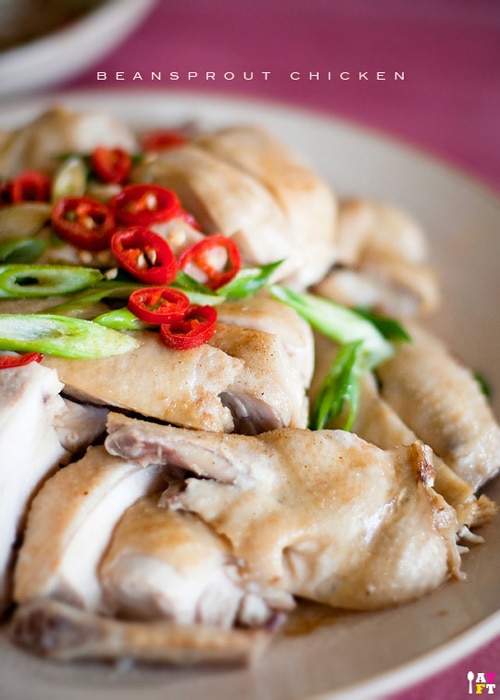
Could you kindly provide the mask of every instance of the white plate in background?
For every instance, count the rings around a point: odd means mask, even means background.
[[[486,542],[464,557],[465,582],[454,581],[410,605],[375,613],[341,613],[331,623],[318,625],[312,632],[276,640],[256,668],[224,670],[119,669],[89,664],[62,665],[34,658],[12,647],[4,637],[0,637],[0,684],[3,700],[86,700],[92,696],[104,700],[212,700],[293,700],[316,697],[335,699],[345,698],[373,700],[380,695],[396,691],[422,679],[471,652],[500,633],[500,534],[497,521],[482,530]],[[339,194],[382,198],[409,210],[429,232],[433,263],[439,268],[443,285],[443,306],[431,323],[465,362],[482,373],[496,392],[493,399],[496,415],[500,415],[500,328],[497,305],[500,295],[500,200],[481,185],[433,159],[373,133],[316,114],[255,101],[235,100],[185,93],[113,92],[57,95],[57,101],[71,108],[108,110],[137,127],[162,127],[196,119],[209,127],[250,122],[268,127],[277,137],[303,153]],[[18,126],[54,102],[49,98],[13,104],[0,112],[0,129]],[[500,503],[500,478],[487,489],[490,496]]]
[[[76,75],[112,51],[134,29],[150,10],[155,0],[106,0],[94,10],[87,13],[63,27],[31,41],[0,52],[0,99],[17,94],[40,91]]]

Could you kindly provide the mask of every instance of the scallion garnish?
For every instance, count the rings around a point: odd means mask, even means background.
[[[34,265],[11,264],[0,266],[0,299],[39,298],[69,294],[90,287],[104,278],[100,270],[93,268],[64,265]]]
[[[138,346],[138,342],[133,336],[119,332],[90,321],[51,314],[0,314],[0,349],[22,352],[36,352],[71,359],[93,359],[125,353]]]

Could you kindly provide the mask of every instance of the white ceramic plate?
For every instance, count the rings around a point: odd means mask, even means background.
[[[79,19],[58,30],[26,43],[0,53],[0,97],[6,97],[24,92],[41,90],[74,76],[113,50],[135,27],[147,13],[155,0],[108,0],[94,10],[84,15]]]
[[[276,700],[362,698],[370,699],[406,687],[473,651],[500,632],[500,535],[497,522],[483,529],[486,542],[463,558],[468,581],[451,583],[411,605],[378,613],[343,614],[309,633],[277,640],[255,668],[244,670],[214,670],[112,669],[90,664],[65,666],[35,659],[12,647],[0,637],[0,685],[3,700],[86,700],[91,696],[104,700],[200,700]],[[108,109],[137,126],[162,126],[195,118],[209,125],[253,122],[266,126],[280,138],[302,151],[340,194],[380,197],[406,208],[422,221],[430,235],[434,263],[441,269],[444,292],[443,309],[432,323],[469,365],[481,371],[496,390],[495,409],[500,414],[500,327],[496,302],[500,299],[500,201],[484,188],[439,163],[388,140],[349,125],[306,112],[275,107],[267,104],[175,93],[140,93],[66,95],[63,102],[76,109]],[[14,105],[0,112],[0,128],[19,124],[52,102],[47,100]],[[500,503],[500,479],[487,492]]]

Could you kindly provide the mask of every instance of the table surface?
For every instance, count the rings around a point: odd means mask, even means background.
[[[163,91],[180,88],[206,93],[263,98],[286,104],[305,106],[363,125],[427,151],[475,177],[490,187],[500,192],[500,0],[424,0],[408,3],[397,0],[240,0],[185,0],[181,3],[158,0],[147,17],[122,45],[90,69],[58,89],[157,89]],[[500,638],[428,680],[395,696],[391,700],[458,700],[467,696],[467,671],[495,671],[500,679]],[[156,82],[147,79],[152,72],[178,73],[179,80]],[[106,72],[106,80],[97,81],[97,71]],[[404,80],[393,80],[394,72],[404,73]],[[376,72],[385,73],[385,80],[376,80]],[[234,79],[225,78],[224,73],[234,73]],[[133,79],[139,72],[144,80]]]

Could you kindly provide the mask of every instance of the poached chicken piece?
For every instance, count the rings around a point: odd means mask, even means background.
[[[494,417],[490,406],[479,384],[470,370],[453,357],[444,343],[414,322],[407,326],[413,342],[402,344],[393,358],[382,364],[376,371],[381,383],[381,395],[418,437],[431,447],[438,456],[475,491],[496,474],[500,468],[500,428]]]
[[[111,413],[105,445],[109,452],[145,466],[156,464],[188,470],[197,476],[186,479],[185,490],[165,494],[162,500],[166,507],[194,512],[230,542],[234,552],[263,585],[334,606],[355,609],[373,609],[409,601],[437,587],[451,575],[459,575],[459,556],[455,541],[457,526],[455,512],[433,489],[432,453],[420,443],[385,451],[343,431],[274,430],[255,437],[214,434],[155,425]]]
[[[97,146],[121,147],[133,152],[137,149],[137,140],[133,132],[121,121],[106,113],[92,112],[72,113],[61,107],[57,107],[46,112],[26,125],[3,135],[0,141],[0,172],[4,177],[11,178],[26,170],[36,170],[53,175],[60,163],[60,155],[67,153],[89,153]]]
[[[108,412],[107,408],[77,403],[64,397],[64,408],[55,416],[54,427],[61,443],[72,456],[79,453],[99,438],[105,431]]]
[[[335,259],[336,200],[327,184],[293,153],[262,130],[246,127],[237,127],[200,135],[188,144],[161,152],[157,158],[145,161],[134,170],[133,179],[139,182],[156,182],[176,191],[186,209],[192,212],[205,234],[222,233],[235,239],[246,265],[259,265],[284,260],[275,277],[297,288],[304,288],[322,278]]]
[[[133,411],[160,420],[204,430],[233,430],[233,421],[230,411],[222,403],[219,396],[236,378],[243,368],[241,361],[208,344],[182,353],[167,348],[161,341],[158,333],[145,331],[137,334],[141,346],[130,352],[106,358],[83,360],[68,360],[61,358],[45,356],[43,363],[56,369],[68,395],[98,404],[112,406]]]
[[[118,616],[133,619],[153,620],[163,618],[182,625],[198,623],[227,628],[233,626],[243,594],[242,587],[238,585],[239,573],[229,545],[198,517],[189,513],[171,511],[158,506],[158,494],[140,499],[125,512],[114,533],[109,547],[100,565],[100,577],[108,609]]]
[[[240,300],[228,300],[218,306],[218,318],[220,322],[275,334],[280,339],[286,353],[299,374],[302,385],[307,389],[311,383],[314,367],[314,341],[310,326],[295,311],[274,299],[267,294],[261,293],[248,299]]]
[[[405,212],[386,203],[373,200],[346,199],[340,202],[339,207],[336,266],[313,288],[315,292],[349,306],[371,308],[383,314],[401,317],[429,314],[439,306],[440,296],[436,274],[428,265],[428,248],[426,236],[420,226]]]
[[[358,408],[351,430],[365,440],[374,444],[383,449],[390,449],[398,445],[410,445],[418,440],[416,435],[389,404],[381,397],[377,379],[373,374],[367,373],[360,379],[360,392]],[[496,505],[484,494],[476,498],[473,487],[457,474],[439,457],[434,452],[433,461],[435,469],[435,479],[434,488],[456,511],[458,524],[470,527],[478,527],[490,521],[496,510]],[[327,373],[338,347],[324,337],[315,335],[315,372],[311,385],[310,399],[314,401],[322,378]],[[334,425],[341,427],[345,422],[345,415],[341,414]]]
[[[67,454],[60,442],[53,424],[55,416],[62,408],[62,400],[59,395],[62,386],[55,372],[36,363],[0,371],[0,491],[1,495],[0,518],[0,618],[11,600],[11,576],[17,538],[21,536],[29,504],[43,482],[57,467],[59,463]]]
[[[24,541],[19,554],[14,576],[14,599],[19,603],[38,597],[50,597],[92,610],[103,608],[102,593],[97,574],[98,564],[109,542],[113,529],[125,510],[141,496],[157,491],[164,483],[160,466],[144,469],[135,464],[109,455],[102,446],[90,447],[82,459],[61,469],[46,481],[34,499],[28,517]]]
[[[180,352],[166,348],[156,332],[144,331],[137,334],[140,344],[139,348],[123,354],[106,358],[76,361],[46,356],[43,362],[50,367],[56,369],[67,393],[77,398],[136,412],[145,416],[191,428],[229,432],[236,430],[252,433],[288,425],[303,427],[307,420],[307,405],[304,388],[295,365],[287,354],[278,336],[272,333],[219,323],[215,334],[210,342],[192,350]]]
[[[364,439],[375,444],[383,449],[388,449],[400,444],[411,444],[417,440],[417,436],[401,419],[388,403],[383,400],[378,392],[375,379],[372,375],[367,375],[363,380],[361,389],[360,406],[352,427],[354,432]],[[449,467],[441,458],[434,454],[433,459],[436,474],[434,487],[456,511],[458,523],[471,527],[477,527],[489,521],[496,511],[496,505],[483,493],[479,498],[475,496],[473,487]]]
[[[38,655],[60,660],[91,659],[119,660],[125,658],[152,663],[181,666],[201,664],[248,665],[257,659],[265,648],[270,638],[269,634],[260,630],[225,629],[208,627],[203,625],[175,626],[167,622],[127,622],[105,618],[54,600],[42,598],[26,602],[15,611],[10,627],[11,638],[19,645]]]

